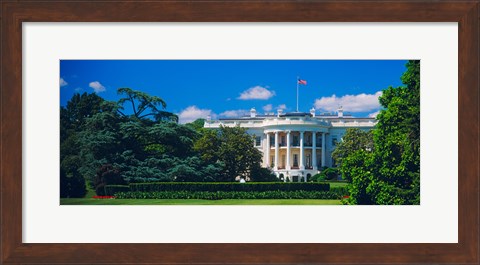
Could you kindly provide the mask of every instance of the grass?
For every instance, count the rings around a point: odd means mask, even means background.
[[[267,199],[263,200],[259,199],[251,200],[234,199],[216,200],[199,200],[177,199],[165,199],[161,200],[151,199],[104,199],[82,198],[63,198],[59,201],[61,205],[341,205],[340,200],[317,200],[295,199]]]
[[[348,185],[348,183],[346,182],[328,182],[328,181],[325,183],[329,183],[331,188],[334,187],[344,187]]]

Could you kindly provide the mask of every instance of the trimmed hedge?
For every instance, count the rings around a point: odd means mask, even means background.
[[[233,199],[341,199],[343,195],[335,192],[327,191],[304,191],[300,190],[298,191],[269,191],[255,192],[233,191],[228,192],[222,191],[213,192],[199,191],[172,191],[150,192],[119,192],[115,194],[117,199],[199,199],[210,200]]]
[[[105,196],[112,196],[116,193],[121,192],[129,192],[130,190],[130,186],[126,185],[106,185],[104,186]]]
[[[327,183],[277,183],[267,182],[245,183],[212,183],[182,182],[184,183],[176,182],[163,182],[159,183],[130,183],[130,191],[135,192],[149,192],[172,191],[178,191],[201,192],[205,191],[214,192],[220,191],[227,192],[237,191],[250,192],[277,191],[328,191],[331,186]]]
[[[331,186],[330,191],[334,192],[338,194],[341,194],[342,196],[347,195],[349,195],[349,190],[347,186],[343,186],[339,187],[332,187]]]

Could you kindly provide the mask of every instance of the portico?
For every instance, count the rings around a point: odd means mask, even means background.
[[[265,132],[266,143],[265,162],[265,166],[272,168],[279,175],[283,173],[284,177],[300,176],[303,171],[310,173],[312,175],[318,173],[319,166],[325,167],[325,159],[320,159],[326,155],[323,146],[325,146],[325,132],[321,132],[314,130],[272,130]],[[306,173],[305,176],[301,176],[306,181]]]

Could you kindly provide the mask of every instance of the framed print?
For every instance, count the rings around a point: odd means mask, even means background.
[[[124,263],[180,264],[349,263],[445,263],[478,264],[479,260],[479,181],[479,1],[369,1],[349,2],[319,1],[240,2],[182,1],[106,1],[5,1],[1,3],[2,14],[1,77],[1,222],[2,262],[6,264],[84,263],[89,264]],[[98,79],[96,64],[106,64],[114,81],[131,73],[146,80],[146,72],[157,78],[171,78],[174,83],[194,77],[186,73],[204,72],[215,77],[210,82],[225,80],[226,68],[241,69],[237,64],[242,61],[245,74],[276,72],[294,63],[305,65],[312,65],[330,60],[343,61],[343,71],[337,70],[339,80],[352,75],[346,60],[383,62],[371,70],[387,75],[383,66],[396,60],[416,62],[422,79],[421,100],[421,177],[418,198],[396,206],[364,205],[327,206],[323,205],[235,205],[86,206],[76,201],[61,199],[62,183],[58,174],[59,160],[60,115],[58,103],[64,88],[93,90],[96,94],[117,89],[118,85]],[[264,160],[264,164],[275,164],[276,177],[295,182],[307,181],[307,174],[292,174],[293,169],[315,168],[315,164],[335,163],[333,159],[326,161],[323,152],[304,151],[304,142],[310,149],[314,140],[334,145],[341,140],[339,135],[316,138],[314,133],[292,133],[293,147],[302,146],[298,154],[282,144],[291,132],[288,128],[281,132],[269,131],[278,151]],[[237,92],[223,104],[232,106],[232,101],[269,98],[281,93],[282,89],[254,84],[248,89]],[[355,96],[317,98],[314,106],[324,106],[330,102],[338,108],[337,119],[349,120],[338,103],[347,108]],[[192,103],[180,108],[203,114],[211,126],[219,126],[236,120],[210,121],[217,113]],[[80,64],[92,74],[84,85],[74,85],[78,68]],[[294,76],[297,91],[315,82],[309,77]],[[364,100],[377,99],[376,92],[360,88],[358,94]],[[210,95],[204,102],[219,101],[206,86],[195,98]],[[98,184],[97,195],[133,196],[130,192],[106,194],[107,188]],[[124,89],[119,94],[148,98],[137,91]],[[259,117],[253,107],[247,114],[252,125]],[[185,100],[198,90],[185,91],[175,98]],[[183,123],[193,119],[179,110],[175,111]],[[281,111],[270,116],[296,121],[299,116],[284,117]],[[317,115],[314,109],[303,113],[309,119]],[[269,140],[255,137],[255,146]],[[268,112],[273,105],[256,105]],[[127,189],[125,183],[121,185],[109,188]],[[159,151],[158,146],[149,146],[149,150]],[[390,204],[377,201],[368,204]]]

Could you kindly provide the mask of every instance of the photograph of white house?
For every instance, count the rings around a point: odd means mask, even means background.
[[[93,205],[98,204],[137,205],[420,205],[420,60],[231,60],[60,60],[59,88],[60,92],[60,149],[59,174],[60,205]]]

